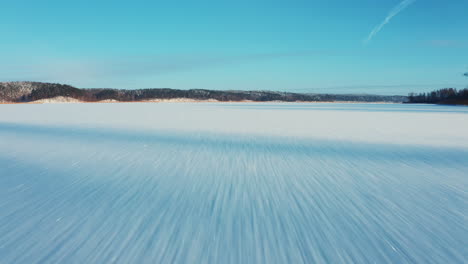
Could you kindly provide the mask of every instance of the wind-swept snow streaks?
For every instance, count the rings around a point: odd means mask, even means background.
[[[215,129],[190,131],[136,127],[100,127],[60,123],[40,125],[30,122],[0,122],[0,263],[463,263],[466,259],[468,197],[467,193],[468,149],[438,144],[390,144],[383,142],[362,142],[297,136],[293,133],[280,136],[267,133],[227,133]],[[205,105],[188,107],[190,111],[201,115],[216,110],[229,115],[237,111],[243,119],[246,112],[221,106]],[[154,115],[172,115],[155,106]],[[417,118],[430,113],[401,113]],[[464,114],[444,113],[449,119]],[[326,125],[328,120],[316,120],[315,125]],[[249,109],[252,116],[262,109]],[[463,129],[462,125],[453,122],[455,128]],[[296,111],[288,111],[291,119]]]

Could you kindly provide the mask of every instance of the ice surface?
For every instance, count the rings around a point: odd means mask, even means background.
[[[135,104],[5,105],[0,105],[0,263],[353,263],[466,263],[468,236],[468,108],[424,105],[347,104]]]

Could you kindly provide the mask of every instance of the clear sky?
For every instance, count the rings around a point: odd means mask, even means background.
[[[403,94],[447,87],[463,88],[468,85],[468,78],[462,76],[468,69],[468,0],[297,0],[175,1],[108,1],[2,0],[0,8],[0,81],[30,80],[65,83],[84,88],[108,87],[117,88],[151,88],[164,87],[186,89],[193,88],[259,90],[276,90],[304,92]]]

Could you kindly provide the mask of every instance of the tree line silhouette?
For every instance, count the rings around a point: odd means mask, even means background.
[[[420,94],[410,93],[408,96],[408,103],[418,103],[441,104],[464,104],[468,105],[468,88],[458,90],[454,88],[445,88],[426,93],[418,93]]]
[[[445,88],[426,93],[418,93],[420,94],[410,93],[408,96],[408,103],[418,103],[441,104],[461,104],[468,105],[468,88],[458,90],[454,88]],[[468,72],[463,74],[466,77],[468,77]]]

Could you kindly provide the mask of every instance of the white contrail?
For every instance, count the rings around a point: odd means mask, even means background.
[[[368,43],[386,24],[390,22],[391,19],[402,11],[411,4],[415,2],[417,0],[403,0],[403,1],[390,11],[389,13],[384,20],[373,29],[369,35],[364,41],[364,43]]]

